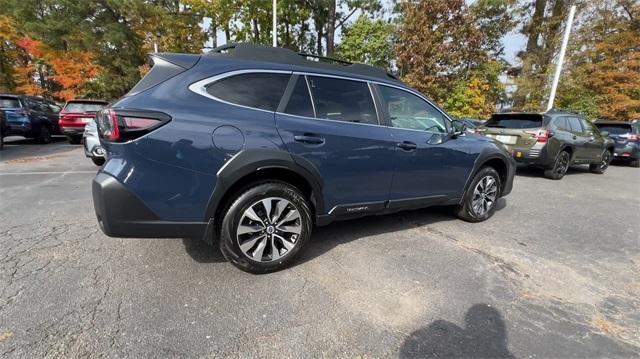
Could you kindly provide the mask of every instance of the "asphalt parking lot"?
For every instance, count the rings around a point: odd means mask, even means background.
[[[546,180],[538,170],[519,170],[513,192],[490,221],[478,224],[463,223],[439,208],[343,222],[317,229],[297,265],[281,272],[259,276],[243,273],[225,261],[217,251],[196,240],[112,239],[100,233],[94,216],[90,183],[97,169],[83,154],[80,146],[71,146],[61,139],[47,146],[23,140],[10,140],[0,155],[0,356],[4,358],[51,357],[437,357],[640,357],[640,170],[623,166],[612,166],[604,176],[590,174],[585,167],[572,168],[562,181]]]

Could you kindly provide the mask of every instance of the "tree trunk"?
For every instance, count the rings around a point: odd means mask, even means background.
[[[253,20],[252,18],[254,36],[254,40],[256,43],[260,43],[260,32],[257,19],[254,18]]]

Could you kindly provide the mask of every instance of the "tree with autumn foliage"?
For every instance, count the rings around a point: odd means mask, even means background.
[[[579,19],[573,38],[558,94],[557,105],[582,112],[591,118],[599,118],[615,120],[627,120],[640,119],[640,3],[629,0],[621,0],[609,1],[599,0],[591,3],[585,10],[586,15]]]
[[[502,96],[504,89],[498,78],[506,66],[501,57],[503,50],[500,41],[512,25],[508,12],[512,1],[488,0],[480,0],[468,6],[464,0],[421,0],[416,2],[405,2],[400,4],[400,23],[398,28],[396,52],[399,73],[405,81],[459,116],[470,117],[485,117],[492,112],[498,99]]]

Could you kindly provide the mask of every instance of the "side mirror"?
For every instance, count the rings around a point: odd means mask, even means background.
[[[457,120],[452,120],[451,125],[451,130],[450,134],[453,136],[458,136],[465,133],[466,129],[467,128],[465,123],[461,121]]]

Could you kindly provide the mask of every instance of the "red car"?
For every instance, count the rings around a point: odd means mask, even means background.
[[[70,144],[78,144],[81,142],[86,123],[94,120],[96,113],[106,106],[108,102],[100,100],[95,100],[75,99],[67,102],[59,114],[59,126],[61,130],[67,137]]]

